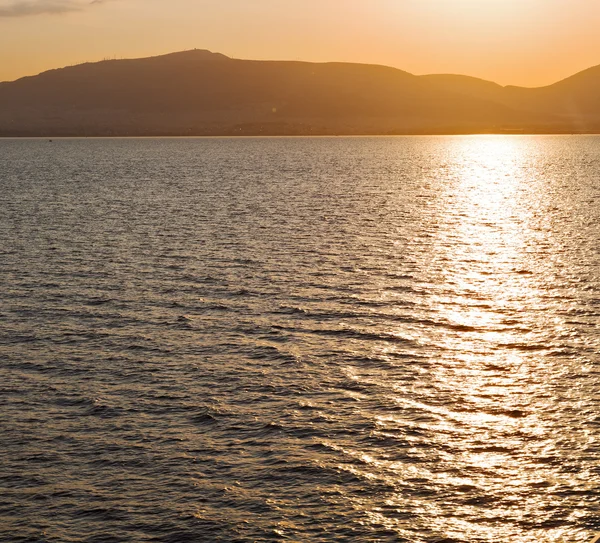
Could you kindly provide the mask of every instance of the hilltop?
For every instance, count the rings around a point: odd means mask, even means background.
[[[594,67],[550,86],[532,89],[499,85],[467,76],[451,75],[418,76],[390,67],[362,64],[240,60],[203,50],[192,50],[155,57],[127,60],[109,60],[58,69],[0,84],[0,136],[210,135],[301,134],[394,134],[518,132],[600,132],[600,67]]]

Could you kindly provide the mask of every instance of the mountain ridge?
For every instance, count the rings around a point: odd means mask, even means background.
[[[600,132],[600,66],[591,67],[551,85],[535,88],[504,86],[475,77],[451,74],[416,75],[389,66],[337,62],[269,61],[237,59],[202,49],[196,49],[137,59],[115,59],[58,68],[0,84],[0,136],[223,135],[503,133]]]

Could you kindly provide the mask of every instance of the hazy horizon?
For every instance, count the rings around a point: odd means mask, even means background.
[[[111,58],[139,58],[201,47],[235,58],[263,60],[300,60],[308,62],[349,62],[390,66],[416,74],[450,74],[467,75],[504,85],[535,87],[549,85],[599,63],[600,37],[594,29],[600,14],[600,4],[591,0],[378,0],[371,2],[348,0],[341,6],[332,0],[316,3],[289,0],[283,4],[274,0],[260,0],[250,3],[234,0],[224,2],[175,0],[166,4],[158,0],[65,0],[60,2],[44,0],[0,0],[0,81],[11,81],[58,67]]]

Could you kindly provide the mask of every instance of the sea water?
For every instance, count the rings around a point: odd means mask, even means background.
[[[588,541],[600,525],[600,137],[472,136],[468,137],[0,140],[0,540],[14,542],[414,542],[418,543]]]

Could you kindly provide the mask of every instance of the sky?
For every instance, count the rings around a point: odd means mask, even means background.
[[[12,80],[53,68],[110,58],[137,58],[196,48],[219,52],[235,58],[287,60],[360,62],[393,66],[415,74],[442,73],[464,74],[494,81],[504,85],[544,86],[600,63],[600,0],[0,0],[0,81]]]

